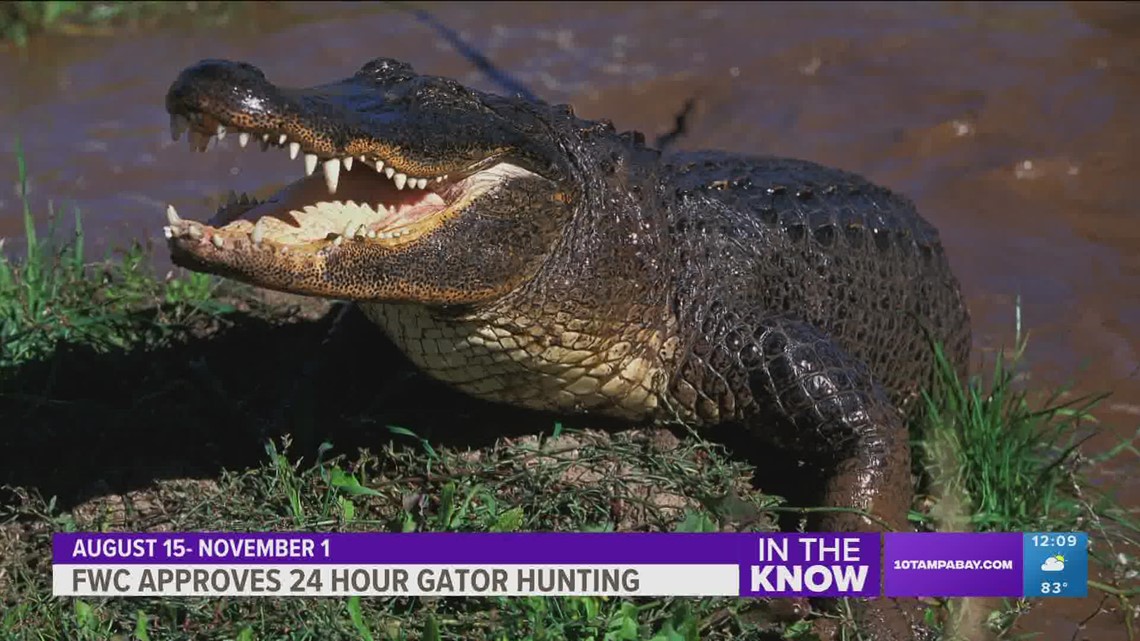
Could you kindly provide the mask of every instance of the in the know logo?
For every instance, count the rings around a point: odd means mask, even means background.
[[[864,552],[862,539],[855,537],[816,537],[808,535],[795,538],[762,538],[759,547],[759,563],[750,566],[750,592],[767,596],[833,596],[838,595],[861,596],[867,588],[877,592],[878,586],[871,582],[871,566],[878,560]]]

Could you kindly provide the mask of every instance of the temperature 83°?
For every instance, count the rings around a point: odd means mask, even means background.
[[[1067,582],[1042,582],[1041,587],[1040,594],[1044,595],[1055,594],[1060,594],[1068,587],[1069,583]]]

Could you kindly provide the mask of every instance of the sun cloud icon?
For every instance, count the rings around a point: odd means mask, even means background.
[[[1057,572],[1064,569],[1064,556],[1058,553],[1057,555],[1048,557],[1041,566],[1041,571],[1052,572]]]

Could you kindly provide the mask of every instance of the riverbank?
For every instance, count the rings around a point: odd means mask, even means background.
[[[136,29],[177,16],[183,19],[219,25],[227,23],[241,8],[242,3],[230,2],[164,2],[150,1],[128,2],[34,1],[5,2],[0,8],[0,42],[8,42],[22,48],[31,36],[41,34],[108,35],[125,30]]]

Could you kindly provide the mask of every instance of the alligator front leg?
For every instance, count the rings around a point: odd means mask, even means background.
[[[823,505],[849,511],[826,512],[813,527],[826,531],[853,531],[908,530],[907,514],[913,494],[907,429],[901,414],[891,405],[883,389],[873,381],[868,369],[815,327],[793,319],[775,316],[741,315],[715,305],[705,312],[701,339],[695,342],[672,384],[673,396],[706,421],[741,423],[765,445],[798,457],[823,475]],[[860,613],[864,629],[877,641],[901,641],[915,638],[913,622],[918,612],[905,603],[874,599],[864,603]]]

